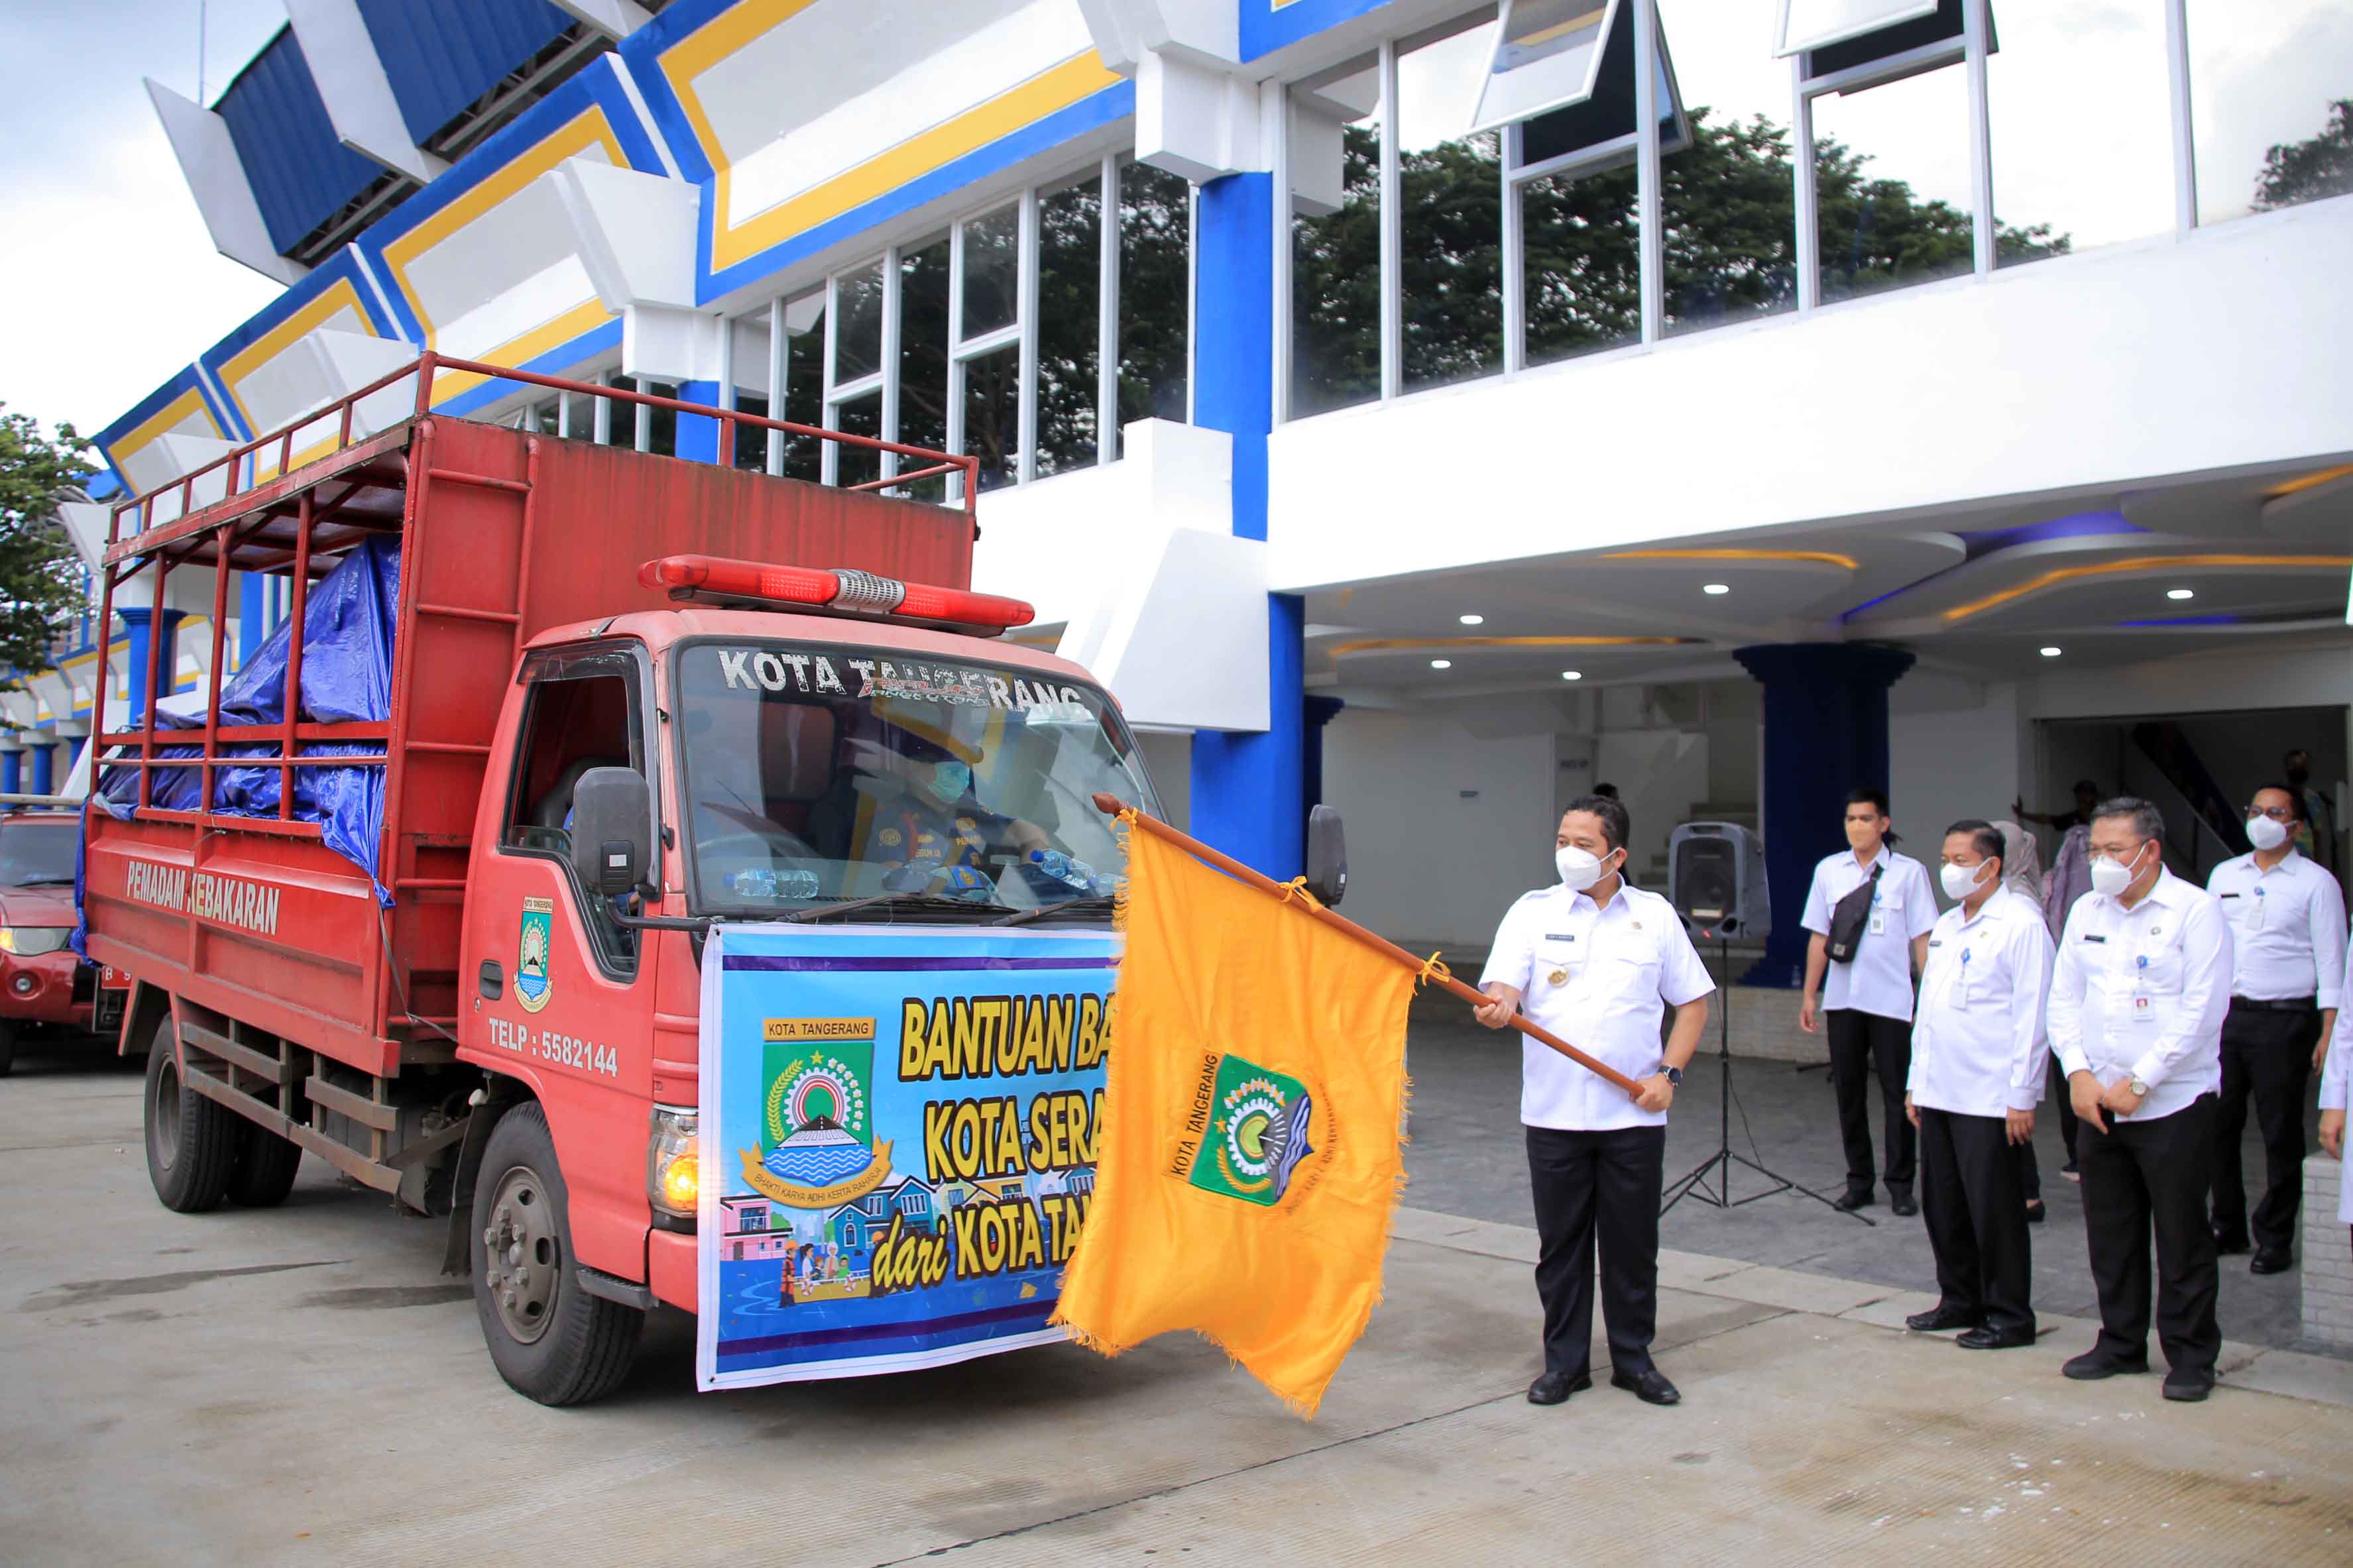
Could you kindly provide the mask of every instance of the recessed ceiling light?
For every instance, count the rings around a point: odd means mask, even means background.
[[[1459,617],[1460,624],[1468,626],[1476,626],[1483,624],[1484,616],[1477,614],[1465,614]]]
[[[1703,593],[1711,595],[1722,595],[1730,593],[1729,584],[1716,583],[1703,584]]]
[[[2059,658],[2063,652],[2062,648],[2056,646],[2044,646],[2039,650],[2042,658]]]
[[[1571,681],[1582,679],[1582,671],[1572,669],[1562,671],[1562,679]]]
[[[2178,587],[2168,591],[2166,595],[2169,600],[2181,601],[2194,598],[2194,590],[2185,587]]]
[[[1444,658],[1434,658],[1429,662],[1431,668],[1440,670],[1451,668],[1451,661]]]

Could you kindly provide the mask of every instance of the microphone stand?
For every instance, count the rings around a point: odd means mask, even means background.
[[[1727,988],[1718,1010],[1720,1081],[1719,1150],[1689,1173],[1666,1186],[1662,1216],[1687,1195],[1723,1210],[1793,1190],[1874,1228],[1876,1222],[1856,1211],[1839,1209],[1833,1200],[1767,1168],[1756,1160],[1732,1152],[1729,1142],[1729,1113],[1732,1097],[1732,1060],[1728,1045],[1730,998]],[[1765,1190],[1738,1199],[1730,1198],[1730,1177],[1736,1163],[1776,1184]],[[1715,936],[1719,949],[1718,973],[1729,983],[1728,938],[1722,930],[1702,929],[1700,937]],[[1710,1191],[1704,1181],[1711,1172],[1718,1172],[1717,1191]]]

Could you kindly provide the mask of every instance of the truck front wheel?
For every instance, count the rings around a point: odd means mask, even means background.
[[[485,1143],[471,1212],[471,1268],[478,1314],[493,1363],[511,1388],[553,1407],[586,1403],[610,1392],[626,1375],[635,1357],[644,1312],[590,1294],[579,1283],[573,1257],[566,1193],[543,1112],[536,1103],[525,1103],[502,1117]]]
[[[153,1186],[164,1206],[179,1213],[206,1212],[217,1206],[227,1192],[239,1140],[240,1118],[188,1086],[182,1075],[173,1037],[172,1018],[168,1009],[159,1020],[148,1052],[143,1102],[145,1152]]]

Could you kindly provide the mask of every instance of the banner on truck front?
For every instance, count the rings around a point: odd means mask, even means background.
[[[716,927],[703,954],[701,1056],[698,1384],[702,1390],[916,1369],[1065,1338],[1047,1323],[1092,1195],[1104,1073],[1105,1022],[1118,951],[1110,934],[853,927]]]

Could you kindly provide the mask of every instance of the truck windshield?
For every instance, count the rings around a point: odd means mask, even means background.
[[[748,641],[690,645],[680,654],[678,722],[683,737],[682,787],[697,912],[764,916],[900,893],[1021,910],[1087,900],[1107,918],[1109,895],[1124,862],[1109,822],[1091,802],[1100,790],[1158,811],[1125,726],[1100,690],[1022,669],[963,659],[951,665],[836,646]]]
[[[21,820],[0,822],[0,886],[12,887],[54,884],[70,885],[75,881],[80,830],[77,820],[64,818],[40,822]]]

